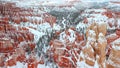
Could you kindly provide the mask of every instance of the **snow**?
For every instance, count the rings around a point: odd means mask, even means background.
[[[99,66],[97,62],[98,61],[93,61],[95,62],[94,66],[90,66],[85,63],[85,61],[77,61],[77,68],[99,68]],[[81,51],[80,55],[84,60],[84,55],[82,51]],[[91,58],[91,60],[92,60],[92,59]]]
[[[99,14],[94,17],[96,18],[91,18],[93,21],[99,23],[97,24],[102,23],[106,23],[106,22],[108,18],[107,17],[100,14]]]
[[[120,7],[120,4],[118,3],[119,4],[115,3],[111,3],[113,2],[120,2],[120,0],[118,0],[118,1],[112,0],[113,1],[108,3],[110,4],[106,7],[108,8],[112,10],[112,11],[116,11],[119,12],[120,10],[119,5]]]
[[[82,28],[82,29],[87,27],[87,25],[83,23],[79,23],[76,27],[76,29],[78,29]]]
[[[116,33],[112,33],[114,34],[107,35],[106,38],[117,36]]]
[[[103,9],[87,9],[83,12],[88,13],[93,11],[96,12],[105,12],[107,10]]]
[[[66,20],[63,16],[63,21],[61,23],[63,24],[63,28],[67,27],[66,26],[65,22]]]
[[[118,21],[118,26],[120,29],[120,19],[116,20]]]
[[[96,60],[95,63],[94,68],[99,68],[98,62]]]
[[[104,9],[86,9],[84,13],[82,13],[83,18],[84,17],[87,17],[88,22],[89,24],[95,22],[100,23],[101,22],[105,23],[109,21],[107,20],[109,20],[107,16],[101,14],[104,12],[106,12],[106,10]],[[94,13],[92,12],[93,10],[94,12]],[[96,11],[98,13],[95,13]],[[90,13],[91,12],[93,13]],[[88,16],[89,16],[90,17],[88,17]]]
[[[40,32],[31,28],[28,28],[30,32],[34,34],[34,36],[35,40],[34,38],[35,42],[38,42],[40,37],[41,37],[46,34],[42,32]]]
[[[87,2],[107,2],[111,0],[82,0],[80,1]]]
[[[73,43],[74,42],[76,38],[75,31],[74,31],[70,29],[68,29],[68,31],[70,34],[71,35],[67,35],[65,32],[65,31],[61,33],[60,34],[60,38],[59,36],[60,41],[63,41],[61,42],[66,43],[65,39],[69,40],[69,42]]]
[[[16,67],[19,68],[24,68],[26,66],[22,64],[24,63],[17,62],[17,63]]]
[[[107,42],[107,41],[102,33],[99,33],[99,36],[98,41],[101,43]]]
[[[50,5],[48,6],[53,5],[60,5],[65,3],[65,0],[59,0],[61,1],[57,0],[58,1],[54,0],[50,0],[52,1],[46,1],[41,5]]]
[[[60,39],[59,37],[60,41],[62,41],[64,44],[64,39],[66,35],[65,36],[65,32],[61,32],[63,33],[60,33]]]
[[[79,62],[77,62],[77,67],[80,68],[85,68],[85,62],[83,61]]]
[[[15,66],[9,66],[6,68],[27,68],[27,64],[24,64],[20,62],[17,62]]]
[[[82,52],[81,50],[80,57],[84,58],[83,50]]]
[[[28,68],[27,65],[27,63],[23,64],[25,63],[17,62],[18,63],[14,66],[9,66],[6,68]],[[38,64],[37,68],[51,68],[48,66],[43,65],[45,64]]]
[[[89,61],[95,62],[95,59],[90,58],[88,55],[85,55],[86,59],[91,60]],[[92,50],[93,50],[93,49],[92,48]]]
[[[13,58],[11,57],[13,56],[10,56],[4,61],[7,61]]]
[[[120,45],[119,47],[120,43],[120,38],[118,39],[113,42],[112,43],[112,48],[116,50],[120,50]]]
[[[39,25],[33,24],[26,22],[25,24],[21,23],[20,25],[28,28],[30,32],[34,34],[34,36],[35,40],[33,41],[37,42],[39,39],[39,38],[48,33],[52,32],[52,29],[58,31],[60,31],[62,27],[60,25],[56,24],[53,25],[53,28],[51,27],[49,23],[46,23],[48,22]],[[66,3],[66,0],[56,0],[58,1],[54,0],[33,0],[35,1],[31,0],[27,1],[25,0],[21,1],[17,0],[7,0],[5,1],[10,1],[15,2],[18,7],[23,7],[27,8],[31,7],[32,8],[39,5],[61,5]],[[88,13],[92,11],[99,12],[101,13],[107,11],[104,9],[86,9],[84,14],[81,15],[86,16],[93,16],[96,18],[87,18],[89,22],[89,23],[93,23],[93,21],[97,22],[100,25],[107,22],[108,19],[108,22],[113,22],[115,21],[114,18],[107,19],[109,18],[101,14],[90,14]],[[59,11],[61,11],[69,10],[76,11],[78,10],[75,8],[81,9],[90,8],[92,5],[92,3],[87,3],[90,2],[107,2],[111,0],[102,0],[98,1],[94,0],[81,0],[82,2],[76,5],[73,6],[75,7],[68,8],[70,7],[63,8],[61,9],[57,7],[53,9]],[[67,36],[67,40],[71,41],[69,42],[74,42],[76,37],[75,35],[75,31],[74,31],[70,29],[67,31],[71,34],[69,36],[64,33],[66,32],[62,32],[60,35],[60,38],[59,38],[63,43]],[[95,63],[94,67],[90,66],[85,63],[85,61],[78,61],[77,64],[78,68],[99,68],[97,61],[95,61]],[[95,31],[91,30],[89,31],[90,37],[88,37],[88,41],[96,41],[95,37],[93,36],[96,36]],[[27,64],[22,64],[24,63],[17,62],[16,66],[7,67],[10,68],[27,68]],[[118,39],[114,41],[113,44],[112,48],[118,50],[120,50],[120,47],[115,44],[120,44],[120,39]],[[84,29],[85,31],[86,25],[83,23],[79,23],[76,28],[76,29],[80,30],[78,29]],[[39,63],[37,68],[48,68],[50,67],[40,64]],[[104,40],[106,39],[100,37],[103,36],[100,32],[99,36],[100,38],[98,40],[102,42],[106,41]],[[26,17],[32,19],[33,19],[33,18],[37,20],[41,20],[42,22],[42,17]],[[66,24],[65,23],[66,19],[63,18],[63,21],[61,23],[64,25],[63,28],[66,28]],[[120,6],[119,4],[116,5],[111,3],[110,4],[108,7],[111,7]],[[80,54],[80,56],[84,58],[85,56],[82,51]],[[36,30],[31,28],[29,28],[29,26],[34,26],[32,27],[38,28]],[[94,59],[92,59],[87,56],[89,60],[93,60],[94,62]],[[89,46],[90,46],[88,42],[86,45]],[[38,11],[39,14],[40,13],[43,11]],[[44,52],[45,51],[48,49],[44,47],[45,48]],[[6,61],[11,58],[10,56]],[[21,43],[20,44],[20,45],[24,43],[23,42]],[[37,11],[35,8],[34,11]],[[93,49],[91,49],[92,51],[93,53]],[[44,2],[41,4],[39,3]],[[117,21],[120,22],[120,20]],[[88,6],[85,5],[90,5]],[[37,13],[33,13],[36,14],[37,14]],[[62,47],[61,49],[63,49]],[[120,26],[120,23],[119,24]]]
[[[89,32],[88,39],[86,40],[91,41],[96,41],[96,37],[95,39],[96,35],[96,34],[94,30],[89,30],[88,34]]]
[[[39,38],[43,36],[43,35],[47,35],[48,31],[50,34],[52,31],[52,29],[49,23],[44,23],[39,25],[30,23],[21,24],[23,23],[20,24],[25,26],[23,27],[27,27],[25,28],[29,29],[29,30],[33,35],[34,33],[34,41],[37,42],[38,42]],[[36,28],[38,29],[33,29],[28,27],[31,26],[35,28]]]
[[[120,46],[118,46],[114,44],[112,47],[112,48],[116,50],[120,50]]]
[[[49,66],[41,65],[43,64],[38,64],[37,68],[51,68]]]
[[[120,65],[115,63],[115,62],[110,59],[108,60],[108,64],[113,64],[111,65],[117,68],[119,68],[120,66]],[[120,61],[120,59],[118,59],[114,57],[116,60]]]
[[[99,68],[98,64],[97,63],[93,66],[89,66],[89,65],[84,62],[86,61],[80,61],[82,62],[77,62],[77,67],[80,68]]]
[[[61,26],[57,24],[54,24],[53,26],[53,30],[60,31],[61,30]]]
[[[6,68],[16,68],[16,66],[9,66]]]
[[[38,64],[38,67],[36,68],[45,68],[45,66],[44,65]]]
[[[27,1],[28,0],[21,0],[23,1],[19,0],[5,0],[7,2],[12,2],[17,3],[15,4],[19,7],[30,8],[32,8],[36,6],[42,6],[40,5],[45,6],[57,6],[66,5],[70,5],[72,1],[74,3],[76,1],[66,0],[33,0],[35,1],[31,0]],[[3,0],[1,0],[3,1],[5,1]],[[26,4],[26,2],[27,2],[27,3]]]
[[[63,8],[55,7],[51,10],[53,11],[64,12],[66,11],[67,12],[77,12],[78,10],[73,6],[71,7],[61,7]]]
[[[76,32],[70,29],[68,31],[70,32],[70,36],[68,38],[70,42],[74,42],[76,37],[75,33]]]
[[[83,61],[78,60],[77,63],[77,67],[80,68],[99,68],[98,65],[97,61],[94,61],[96,60],[91,58],[87,55],[84,55],[83,51],[81,51],[80,56],[82,59],[83,57]],[[84,59],[86,58],[87,58],[87,59],[92,61],[96,63],[95,64],[94,66],[90,66],[87,64],[86,64]],[[86,45],[83,49],[87,47],[91,47],[90,43],[89,45],[89,40]],[[94,52],[93,49],[92,50],[91,48],[92,52]]]

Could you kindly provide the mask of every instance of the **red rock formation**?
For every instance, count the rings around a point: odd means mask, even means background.
[[[107,32],[107,23],[104,22],[100,23],[102,22],[98,23],[98,33],[101,33],[105,36]],[[102,27],[102,28],[101,29],[101,27]]]
[[[64,57],[61,57],[60,60],[60,62],[58,63],[59,67],[62,67],[60,68],[65,67],[72,68],[73,67],[71,62],[68,58]]]
[[[107,54],[105,55],[109,56],[110,52],[111,54],[112,44],[110,44],[119,38],[119,36],[115,34],[111,34],[107,36],[106,35],[107,43],[107,48],[106,48],[107,50]]]
[[[8,56],[4,57],[6,59],[7,57],[11,57],[14,59],[10,59],[10,60],[6,62],[5,61],[3,64],[1,59],[0,65],[3,66],[4,66],[4,63],[8,64],[7,65],[7,66],[11,66],[15,65],[17,61],[22,62],[23,62],[28,63],[28,66],[28,68],[33,68],[37,65],[36,64],[40,63],[44,64],[44,59],[40,61],[36,61],[36,58],[32,59],[36,62],[29,62],[29,64],[27,61],[27,60],[31,60],[30,58],[26,58],[25,52],[26,53],[30,52],[28,51],[33,51],[33,53],[36,45],[34,42],[34,35],[30,32],[28,31],[30,30],[25,27],[21,27],[20,24],[23,23],[25,24],[26,22],[29,23],[28,22],[36,25],[41,24],[46,22],[50,24],[52,27],[55,22],[56,24],[56,17],[53,16],[49,14],[44,12],[44,11],[38,9],[39,11],[43,11],[42,12],[36,13],[33,8],[23,8],[17,7],[15,3],[6,3],[6,1],[3,5],[3,3],[0,3],[0,15],[2,15],[2,17],[0,17],[0,33],[1,31],[0,36],[0,53],[7,53],[2,55],[4,56],[6,55]],[[28,27],[32,28],[37,29],[37,27],[30,26],[28,25]],[[17,55],[14,58],[12,57],[13,55]],[[9,22],[12,22],[12,24],[9,24]],[[17,26],[14,26],[14,24],[17,24]],[[13,63],[10,63],[10,61],[12,62],[13,60]],[[10,56],[7,55],[11,54]],[[58,50],[54,51],[57,52],[57,51]],[[54,48],[56,48],[55,46]],[[33,57],[35,57],[34,55]]]
[[[106,60],[106,53],[107,41],[105,37],[101,32],[99,35],[97,49],[98,49],[98,53],[97,53],[99,57],[98,59],[97,57],[98,63],[100,68],[105,68],[106,66],[105,67],[106,62],[105,64]]]
[[[2,55],[0,55],[0,67],[3,67],[5,65],[4,60],[4,56]]]
[[[107,44],[109,44],[119,38],[119,36],[115,34],[110,34],[112,35],[108,35],[106,38],[107,40]]]
[[[34,38],[34,35],[31,33],[25,28],[19,27],[4,23],[5,22],[1,22],[0,25],[3,25],[1,26],[0,41],[0,53],[4,53],[0,55],[1,56],[0,59],[1,57],[0,65],[2,68],[5,64],[5,66],[12,66],[16,65],[17,60],[18,61],[23,62],[27,61],[26,60],[25,52],[29,52],[25,49],[29,48],[32,52],[33,51],[35,47],[35,43],[33,42]],[[10,58],[6,61],[3,60],[5,59],[7,59],[5,58]],[[20,44],[24,42],[25,42],[27,43],[25,44]]]
[[[102,14],[105,15],[109,18],[113,18],[113,14],[112,11],[107,11]]]
[[[102,22],[96,23],[95,22],[93,23],[87,28],[86,35],[88,38],[89,30],[94,30],[96,35],[97,40],[98,39],[98,35],[99,33],[103,33],[104,37],[107,33],[107,24],[104,22]],[[101,27],[102,27],[102,28],[101,29]]]
[[[117,35],[120,36],[120,29],[117,29],[116,32]]]
[[[87,43],[86,47],[82,50],[84,55],[84,59],[82,59],[86,62],[85,63],[91,66],[94,66],[95,62],[94,50],[93,49],[91,45],[89,44],[91,43]]]
[[[95,31],[91,30],[89,30],[87,36],[87,41],[85,46],[82,50],[80,56],[80,62],[85,62],[86,65],[82,65],[86,67],[88,66],[92,66],[93,67],[95,63],[95,53],[93,48],[95,48],[96,36]]]
[[[7,37],[6,39],[1,39],[0,44],[0,52],[2,53],[3,52],[4,53],[9,52],[13,52],[14,50],[14,46],[12,44],[12,40],[11,42],[9,38],[7,41]]]
[[[56,24],[56,17],[53,16],[49,14],[44,12],[45,11],[39,10],[43,12],[39,13],[36,14],[33,10],[33,9],[29,8],[31,9],[28,8],[28,9],[17,7],[16,6],[14,3],[4,3],[6,4],[2,4],[0,5],[1,9],[0,11],[3,13],[0,13],[4,16],[0,19],[5,22],[12,21],[13,23],[20,24],[22,22],[29,22],[35,24],[41,24],[47,22],[48,22],[52,27],[55,22]],[[5,9],[2,9],[3,8]]]
[[[84,62],[89,65],[94,67],[95,61],[97,61],[99,65],[100,68],[104,68],[105,67],[106,55],[106,51],[107,41],[105,37],[105,36],[107,32],[107,27],[105,23],[93,23],[89,26],[91,27],[88,27],[86,34],[87,38],[87,42],[85,43],[87,43],[83,50],[82,51],[80,55],[80,62],[86,61]],[[92,53],[90,55],[86,54],[88,53]],[[89,59],[85,59],[88,57],[91,57]],[[84,56],[88,55],[87,56],[87,57]],[[99,56],[99,58],[96,57]],[[86,66],[85,64],[84,66]],[[101,28],[102,27],[104,28]],[[90,60],[91,59],[93,60]]]
[[[54,63],[55,62],[59,65],[57,66],[61,68],[64,67],[74,68],[72,67],[76,68],[77,62],[78,58],[79,59],[78,55],[79,56],[80,51],[85,44],[82,44],[85,42],[81,42],[84,40],[83,36],[78,34],[78,33],[71,29],[69,29],[65,31],[60,33],[61,34],[59,34],[61,38],[64,33],[65,38],[63,38],[59,40],[55,39],[50,42],[51,48],[49,49],[49,53],[53,53],[53,54]],[[71,41],[70,37],[73,38],[75,39]],[[71,37],[71,34],[74,35],[76,36]],[[67,39],[68,38],[70,39]]]
[[[109,57],[107,63],[107,68],[119,68],[120,66],[120,60],[119,62],[120,56],[120,52],[119,54],[120,48],[120,39],[115,40],[112,44],[112,49]]]

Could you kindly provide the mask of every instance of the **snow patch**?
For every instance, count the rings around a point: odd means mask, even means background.
[[[30,32],[34,34],[34,38],[35,42],[38,42],[40,37],[41,37],[46,34],[42,32],[40,32],[31,28],[28,28]]]
[[[116,50],[120,50],[120,45],[119,47],[120,42],[120,38],[118,39],[113,42],[112,43],[112,48]]]
[[[50,67],[40,64],[38,64],[37,68],[50,68]]]
[[[6,68],[27,68],[27,64],[21,63],[22,62],[17,62],[15,66],[9,66]]]
[[[60,25],[56,24],[54,24],[53,27],[54,30],[59,31],[60,31],[61,27]]]

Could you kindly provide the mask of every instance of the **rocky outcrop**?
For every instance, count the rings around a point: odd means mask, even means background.
[[[105,68],[106,64],[105,66],[106,62],[106,53],[107,41],[105,37],[107,31],[107,27],[105,23],[93,23],[89,26],[91,27],[88,27],[86,34],[87,39],[86,46],[83,48],[81,53],[83,54],[80,54],[81,59],[80,60],[82,59],[81,63],[82,62],[84,61],[86,63],[85,66],[91,65],[90,66],[94,67],[96,60],[99,65],[99,68]],[[87,58],[89,58],[89,63],[87,59]],[[102,26],[104,28],[99,28]],[[85,57],[86,56],[88,57]],[[90,60],[91,59],[93,60]],[[87,64],[89,65],[86,65]]]
[[[91,30],[88,31],[87,41],[85,46],[82,50],[80,54],[80,61],[78,62],[85,62],[84,67],[90,67],[88,66],[92,67],[90,66],[94,67],[95,61],[95,54],[94,50],[92,46],[94,46],[96,41],[96,36],[95,31]],[[80,63],[79,65],[81,65]]]
[[[120,65],[120,60],[119,62],[120,57],[119,50],[120,52],[119,46],[120,48],[119,44],[120,46],[120,39],[118,39],[113,42],[112,43],[112,49],[109,57],[107,63],[107,68],[119,68],[120,67],[119,63]]]
[[[105,68],[106,66],[106,53],[107,41],[105,37],[102,33],[100,33],[98,39],[97,52],[98,50],[97,55],[100,57],[98,58],[97,59],[98,63],[100,68]]]
[[[116,29],[116,33],[119,37],[120,35],[120,29]]]
[[[98,39],[98,34],[101,33],[105,36],[107,33],[107,24],[105,22],[101,22],[97,23],[98,22],[93,22],[87,29],[86,33],[86,37],[87,37],[89,32],[87,31],[92,30],[94,30],[96,34],[96,38]],[[102,28],[101,29],[101,27],[102,27]]]
[[[0,20],[6,22],[11,21],[13,23],[17,24],[24,23],[28,22],[34,24],[41,24],[47,22],[48,22],[52,27],[55,22],[56,24],[56,17],[53,16],[41,10],[37,9],[38,12],[36,14],[36,11],[32,8],[25,8],[17,7],[15,3],[4,3],[6,4],[2,4],[0,5],[1,9],[0,7],[1,10],[0,10],[2,17],[0,17]]]
[[[58,39],[51,40],[50,45],[51,48],[50,49],[48,52],[50,54],[54,54],[52,55],[53,57],[53,61],[57,63],[57,66],[61,68],[62,67],[67,67],[71,68],[75,67],[76,68],[77,66],[77,61],[79,60],[79,56],[78,58],[80,51],[85,44],[83,36],[78,34],[78,33],[74,31],[76,30],[71,29],[67,29],[69,30],[64,31],[59,34],[60,38]]]
[[[26,53],[33,51],[35,47],[36,44],[32,41],[34,41],[34,35],[30,32],[29,31],[27,28],[23,27],[15,26],[8,23],[1,22],[0,24],[1,26],[0,32],[1,30],[0,37],[0,54],[1,52],[0,57],[0,66],[3,67],[12,66],[16,65],[17,60],[18,61],[21,62],[25,62],[26,60],[25,52],[28,52]]]

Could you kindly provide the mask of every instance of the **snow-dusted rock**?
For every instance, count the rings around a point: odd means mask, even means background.
[[[119,43],[120,39],[115,40],[112,44],[112,49],[109,57],[107,63],[107,67],[110,68],[108,67],[115,68],[119,68],[120,67],[119,63],[120,65],[119,59],[120,59],[119,55],[120,56],[119,52],[120,50],[120,45],[119,47],[120,41]]]

